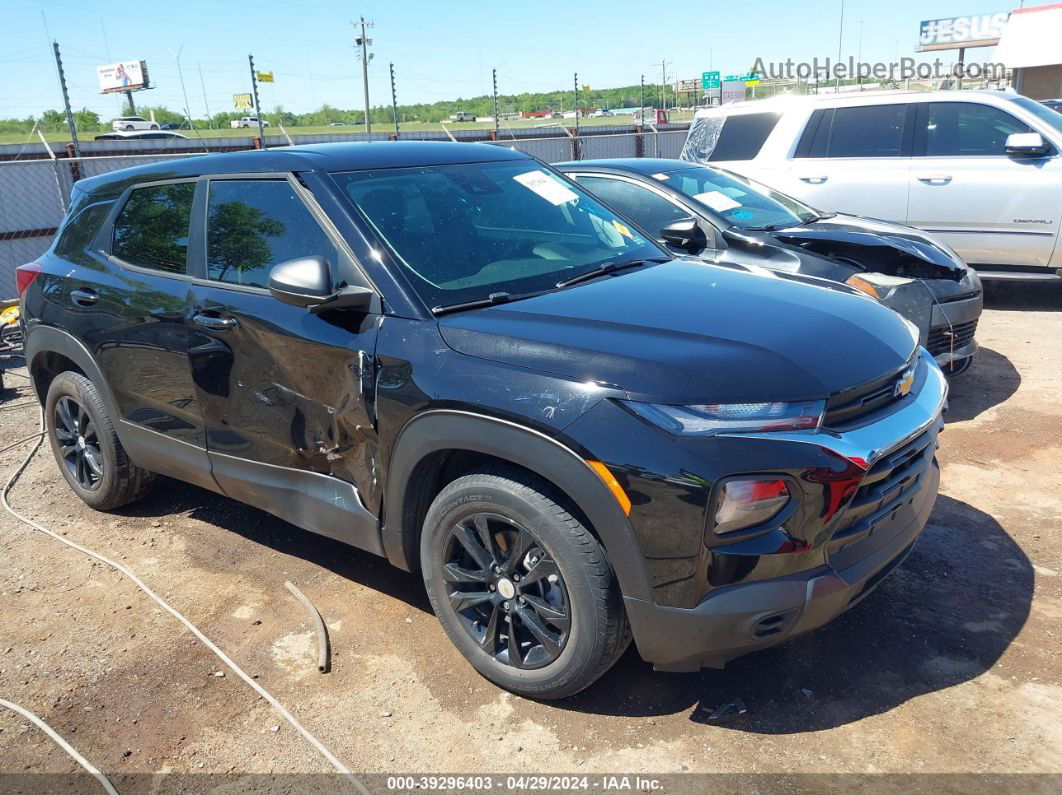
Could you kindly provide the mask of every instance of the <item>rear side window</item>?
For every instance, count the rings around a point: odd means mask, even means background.
[[[132,265],[174,274],[186,274],[187,267],[188,234],[195,186],[192,182],[135,188],[114,222],[112,254]]]
[[[89,204],[80,208],[63,226],[56,241],[54,251],[57,255],[69,260],[80,260],[84,251],[93,240],[107,216],[113,204],[113,200]]]
[[[711,161],[750,160],[756,157],[780,118],[780,113],[747,113],[727,117],[715,146],[707,160]]]
[[[207,249],[207,274],[209,279],[238,285],[268,288],[269,273],[274,265],[291,259],[315,256],[325,257],[334,268],[337,264],[339,255],[336,246],[326,234],[287,180],[222,180],[210,182],[208,198]]]
[[[965,102],[933,102],[928,104],[925,129],[925,156],[1005,156],[1006,138],[1013,133],[1032,132],[1030,127],[1009,114],[992,106]]]
[[[795,153],[795,157],[828,157],[833,158],[900,157],[903,148],[905,119],[907,114],[907,104],[888,104],[840,108],[816,111],[811,117]]]

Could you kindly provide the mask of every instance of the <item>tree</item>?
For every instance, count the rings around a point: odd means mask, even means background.
[[[210,209],[208,225],[208,245],[210,276],[223,281],[230,268],[239,272],[257,269],[271,261],[272,253],[269,238],[284,235],[285,225],[282,221],[269,217],[260,209],[239,201],[231,201],[214,204]]]

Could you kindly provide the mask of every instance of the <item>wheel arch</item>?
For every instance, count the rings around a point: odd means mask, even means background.
[[[428,411],[411,419],[400,432],[390,457],[381,531],[383,548],[391,563],[410,572],[417,567],[419,541],[426,509],[447,480],[443,477],[452,454],[478,456],[518,466],[548,481],[584,515],[605,549],[624,595],[651,600],[651,589],[640,549],[629,521],[605,483],[574,450],[545,434],[510,421],[466,411],[445,409]]]
[[[80,373],[93,382],[112,416],[116,416],[114,396],[95,359],[83,344],[68,332],[49,326],[37,326],[27,330],[24,346],[26,362],[38,400],[43,404],[52,380],[63,371],[70,370]]]

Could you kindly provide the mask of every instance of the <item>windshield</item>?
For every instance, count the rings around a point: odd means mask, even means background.
[[[508,161],[337,173],[332,175],[342,190],[373,226],[406,269],[415,290],[430,308],[480,300],[500,291],[514,296],[554,289],[558,282],[608,263],[621,263],[634,260],[668,258],[663,250],[634,231],[585,192],[529,160]]]
[[[738,175],[707,167],[697,166],[679,170],[654,174],[655,178],[699,202],[731,225],[744,229],[781,228],[793,226],[819,218],[820,214],[803,203],[754,181]]]
[[[1051,127],[1055,133],[1062,133],[1062,114],[1055,110],[1041,103],[1026,97],[1013,97],[1012,101]]]

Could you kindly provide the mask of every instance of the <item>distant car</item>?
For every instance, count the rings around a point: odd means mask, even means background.
[[[1058,112],[1062,113],[1062,99],[1049,99],[1047,100],[1042,100],[1041,103],[1049,108]]]
[[[908,319],[918,328],[920,342],[949,376],[966,371],[977,348],[974,337],[984,298],[978,277],[953,250],[922,231],[890,223],[834,213],[822,213],[786,195],[724,170],[678,160],[638,158],[562,162],[554,165],[677,253],[698,256],[709,260],[800,274],[845,283],[876,298]]]
[[[450,115],[449,118],[451,122],[474,122],[476,118],[475,115],[469,112],[460,111]]]
[[[136,115],[125,116],[120,117],[112,121],[112,129],[116,131],[155,130],[161,129],[158,123]]]
[[[328,124],[328,126],[333,127],[340,127],[349,126],[347,122],[336,121]]]
[[[94,140],[98,141],[115,140],[148,140],[179,139],[186,140],[187,136],[181,134],[176,132],[164,130],[153,130],[140,132],[118,132],[103,134],[95,136]]]
[[[242,117],[242,118],[230,121],[230,127],[234,129],[258,127],[259,121],[257,117]],[[261,124],[264,128],[270,126],[268,121],[262,119]]]
[[[549,118],[554,119],[556,119],[563,118],[563,114],[559,112],[554,111],[549,114]]]
[[[189,127],[188,122],[182,122],[180,123],[169,123],[161,125],[161,130],[167,130],[172,131],[184,129]]]
[[[612,111],[603,108],[595,110],[592,116],[600,118],[601,117],[610,117],[614,115]]]

